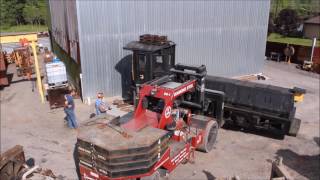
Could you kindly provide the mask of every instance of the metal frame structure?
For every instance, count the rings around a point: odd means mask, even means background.
[[[37,35],[36,33],[33,34],[22,34],[14,35],[0,36],[0,42],[1,44],[10,43],[17,43],[24,39],[25,39],[32,43],[31,44],[32,49],[34,57],[35,64],[35,68],[37,81],[38,88],[40,95],[42,104],[43,102],[44,104],[44,94],[41,79],[40,71],[39,67],[39,63],[36,50],[37,40],[38,40]]]

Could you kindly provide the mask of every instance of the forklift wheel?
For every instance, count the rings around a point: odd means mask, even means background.
[[[197,150],[208,153],[209,152],[212,150],[217,138],[218,130],[218,125],[216,121],[210,121],[207,125],[205,131],[205,132],[202,143],[197,148]]]
[[[155,171],[152,175],[146,177],[142,177],[141,180],[160,180],[161,179],[160,174],[160,172],[159,171]]]

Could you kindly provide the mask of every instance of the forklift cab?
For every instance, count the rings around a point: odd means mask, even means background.
[[[133,52],[132,65],[132,79],[135,86],[139,86],[139,85],[151,80],[169,73],[170,68],[174,67],[175,61],[175,43],[168,41],[166,36],[148,35],[141,35],[139,41],[133,41],[127,44],[124,48],[126,50],[130,50]]]

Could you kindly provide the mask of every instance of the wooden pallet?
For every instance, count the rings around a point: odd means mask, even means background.
[[[13,179],[17,179],[19,173],[25,162],[25,157],[23,149],[23,147],[19,145],[17,145],[0,155],[0,179],[6,180]]]
[[[65,100],[64,95],[68,93],[68,87],[61,87],[63,88],[49,89],[47,91],[47,98],[49,102],[50,109],[61,108],[59,107],[64,107],[65,103]]]

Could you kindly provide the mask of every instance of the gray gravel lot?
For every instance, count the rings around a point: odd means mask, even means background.
[[[238,175],[242,179],[268,179],[270,175],[271,161],[278,155],[283,156],[283,162],[288,168],[291,174],[297,179],[319,179],[319,109],[319,76],[311,73],[300,71],[293,66],[283,63],[267,62],[262,73],[271,79],[258,82],[286,87],[298,86],[307,90],[304,101],[297,104],[297,112],[296,116],[302,120],[300,132],[297,137],[292,137],[286,136],[285,140],[280,140],[243,132],[221,129],[218,136],[218,141],[213,151],[209,153],[196,152],[196,160],[194,164],[181,165],[170,175],[170,179],[212,179],[220,177],[227,177]],[[27,157],[35,157],[36,163],[44,167],[52,169],[57,175],[61,175],[68,179],[77,179],[73,157],[73,151],[77,133],[73,130],[68,129],[64,123],[64,114],[62,109],[50,110],[48,103],[41,104],[38,92],[31,92],[31,83],[15,76],[14,75],[10,86],[0,91],[1,95],[1,153],[17,144],[23,145]],[[87,119],[94,110],[92,106],[85,105],[78,99],[76,102],[76,115],[80,123]],[[112,114],[118,114],[117,110],[113,109]],[[10,72],[14,72],[14,67],[10,66]]]

